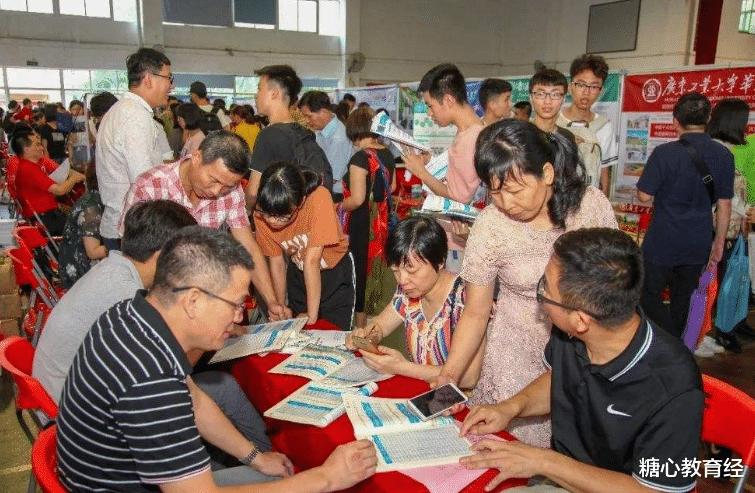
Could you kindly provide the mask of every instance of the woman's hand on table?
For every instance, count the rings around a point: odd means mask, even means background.
[[[264,453],[260,453],[251,464],[252,467],[264,474],[270,476],[277,476],[288,477],[294,475],[294,468],[292,462],[284,455],[277,452],[266,452]]]
[[[347,488],[373,475],[377,466],[377,458],[374,446],[369,440],[360,440],[338,446],[319,469],[325,477],[327,485],[327,491],[335,491]]]
[[[472,446],[471,450],[476,453],[470,456],[462,457],[459,461],[462,466],[468,469],[480,469],[495,468],[499,470],[499,474],[485,486],[485,491],[491,491],[502,482],[513,477],[531,477],[539,474],[538,465],[543,463],[548,452],[547,450],[529,445],[516,441],[509,442],[490,439],[484,439]]]
[[[366,351],[360,351],[364,361],[368,367],[385,374],[401,374],[401,369],[408,361],[398,350],[384,346],[378,346],[378,350],[384,354],[373,354]]]
[[[277,302],[275,302],[268,305],[268,319],[272,322],[293,318],[292,310],[289,308]]]

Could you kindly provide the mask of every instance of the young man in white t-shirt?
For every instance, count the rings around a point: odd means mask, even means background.
[[[571,81],[569,85],[569,92],[572,97],[572,104],[560,112],[557,124],[573,132],[580,143],[580,134],[585,131],[594,136],[600,151],[600,164],[592,171],[588,169],[588,175],[594,178],[593,183],[601,189],[608,196],[610,192],[609,168],[618,162],[618,148],[615,133],[610,122],[605,116],[594,113],[591,108],[601,94],[608,74],[608,66],[603,57],[595,55],[585,54],[576,58],[572,63],[570,69]],[[584,157],[586,164],[589,160]]]

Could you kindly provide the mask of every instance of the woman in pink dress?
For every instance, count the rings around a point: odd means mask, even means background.
[[[474,404],[492,404],[512,396],[545,371],[542,354],[549,337],[551,324],[536,301],[536,286],[550,257],[553,244],[558,237],[568,231],[585,227],[618,227],[609,200],[596,188],[586,185],[584,166],[580,160],[573,136],[568,133],[545,133],[529,122],[504,120],[483,129],[477,142],[475,164],[479,177],[489,188],[493,203],[485,208],[476,219],[467,242],[461,276],[467,283],[467,299],[439,383],[457,380],[472,359],[485,335],[486,319],[492,305],[495,279],[499,279],[500,287],[494,317],[488,330],[481,374],[471,399]],[[550,443],[550,424],[547,419],[513,420],[508,430],[521,440],[537,446],[548,447]]]

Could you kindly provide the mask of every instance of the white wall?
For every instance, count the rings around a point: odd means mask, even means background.
[[[141,29],[135,24],[83,17],[3,12],[0,16],[0,64],[7,66],[25,66],[27,60],[36,59],[41,67],[124,69],[124,59],[140,45],[163,44],[176,72],[205,73],[251,74],[254,69],[272,63],[290,63],[305,77],[342,78],[345,55],[360,51],[367,56],[364,70],[345,79],[348,86],[368,82],[417,81],[431,66],[448,61],[458,64],[467,77],[531,74],[535,58],[562,70],[567,70],[570,60],[585,50],[589,5],[607,0],[348,0],[345,47],[339,38],[306,33],[238,28],[216,28],[189,26],[166,26],[162,24],[162,0],[140,0],[144,14]],[[680,66],[694,58],[694,53],[688,53],[690,10],[696,8],[696,0],[644,0],[642,4],[637,49],[631,52],[605,54],[612,69],[640,70]],[[717,63],[739,63],[755,60],[755,36],[736,33],[741,0],[725,0],[721,26]]]

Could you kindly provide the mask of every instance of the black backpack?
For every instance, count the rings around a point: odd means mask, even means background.
[[[2,123],[2,128],[5,133],[10,137],[15,129],[16,124],[11,121],[13,114],[9,110],[3,118]]]
[[[313,132],[298,124],[288,124],[276,126],[282,131],[291,139],[294,158],[294,162],[300,166],[309,168],[317,172],[321,177],[323,186],[330,191],[332,190],[333,180],[332,168],[323,150],[317,143]]]
[[[217,111],[214,107],[212,112],[203,112],[202,118],[200,119],[199,126],[203,133],[206,135],[213,131],[220,130],[223,128],[220,121],[219,117],[216,115]]]

